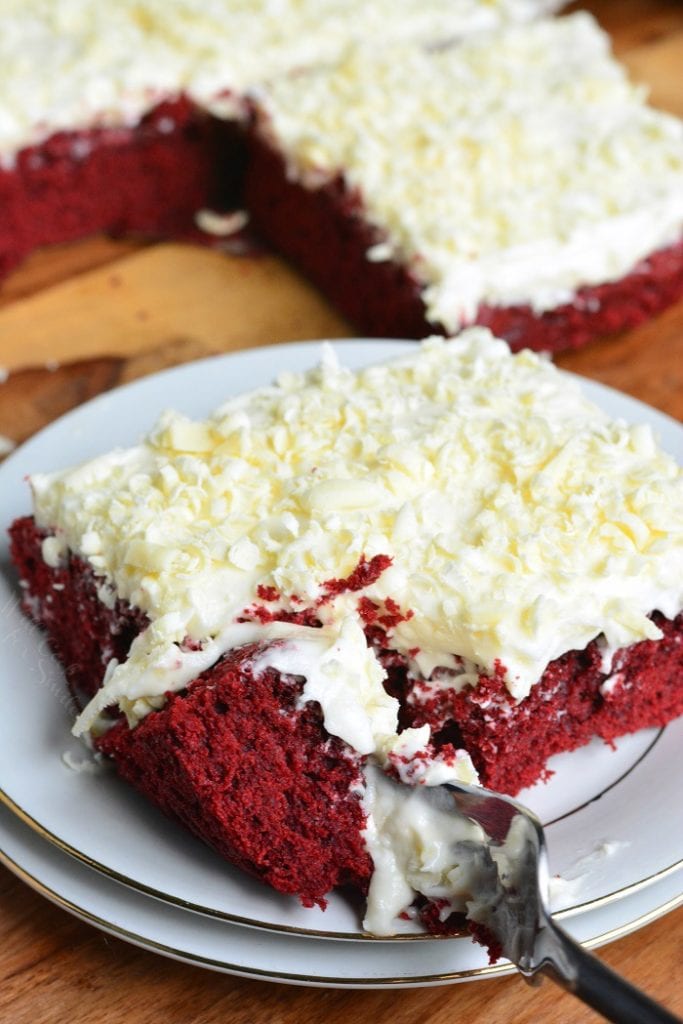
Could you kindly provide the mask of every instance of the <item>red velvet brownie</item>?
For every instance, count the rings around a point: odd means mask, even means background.
[[[462,0],[396,5],[380,0],[367,4],[292,4],[288,10],[226,4],[223,18],[195,0],[122,4],[104,14],[92,0],[79,0],[63,18],[59,6],[22,4],[7,19],[0,45],[0,76],[8,109],[0,109],[0,276],[38,245],[70,240],[98,230],[188,236],[199,208],[229,206],[240,200],[248,97],[257,95],[257,124],[251,135],[246,202],[260,234],[300,266],[365,334],[420,337],[429,330],[452,334],[469,322],[486,325],[516,348],[558,351],[637,324],[657,313],[683,294],[681,122],[648,109],[606,52],[605,38],[586,14],[517,26],[559,5],[543,0]]]
[[[548,757],[599,736],[607,740],[648,725],[663,724],[683,711],[679,674],[683,663],[683,478],[672,460],[658,449],[649,429],[611,421],[550,365],[527,351],[513,357],[504,344],[478,328],[448,342],[433,338],[408,358],[351,374],[328,354],[315,372],[282,375],[277,385],[230,401],[203,423],[168,413],[143,443],[60,473],[32,478],[37,518],[20,520],[13,526],[13,557],[23,580],[25,610],[44,628],[85,704],[74,728],[114,760],[120,774],[229,859],[305,903],[322,902],[330,886],[348,883],[368,894],[367,929],[386,935],[402,912],[447,920],[465,907],[460,890],[441,903],[448,864],[435,873],[406,842],[419,833],[412,792],[479,772],[482,782],[511,793],[545,775]]]
[[[245,94],[255,83],[317,62],[333,60],[352,40],[372,38],[381,26],[383,38],[411,38],[427,44],[511,21],[525,21],[557,6],[547,0],[500,0],[493,4],[472,0],[409,2],[397,7],[385,0],[350,5],[333,0],[286,4],[226,2],[209,6],[196,0],[123,2],[105,7],[93,0],[48,4],[26,0],[3,13],[0,63],[0,276],[37,246],[74,239],[98,231],[186,235],[199,208],[236,202],[245,148],[238,125],[245,115]]]
[[[351,51],[336,65],[277,80],[259,93],[246,182],[246,199],[253,223],[264,238],[300,266],[362,331],[371,335],[422,337],[429,329],[451,334],[470,323],[486,325],[516,348],[557,351],[582,345],[593,338],[639,324],[683,296],[683,123],[651,109],[610,54],[607,39],[587,13],[579,14],[507,29],[432,52],[389,46],[381,52]]]

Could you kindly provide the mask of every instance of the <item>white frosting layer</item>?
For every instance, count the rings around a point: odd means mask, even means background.
[[[474,860],[465,852],[458,854],[458,844],[467,841],[484,842],[485,834],[481,827],[457,812],[451,798],[443,791],[428,792],[420,785],[408,788],[392,780],[371,762],[364,769],[366,786],[363,801],[367,821],[364,838],[374,866],[368,895],[364,929],[375,935],[391,935],[402,930],[400,916],[410,908],[417,893],[441,902],[444,921],[454,911],[465,912],[477,882]],[[457,781],[454,777],[442,781]]]
[[[382,609],[390,598],[407,618],[389,630],[390,642],[426,676],[439,667],[475,680],[473,667],[488,671],[503,663],[512,696],[522,699],[552,659],[603,634],[611,649],[661,635],[647,615],[655,608],[672,618],[683,608],[683,476],[673,460],[658,449],[649,427],[613,422],[581,396],[578,386],[532,352],[514,356],[485,329],[472,329],[453,341],[431,339],[401,360],[353,373],[339,366],[330,348],[320,367],[304,375],[283,373],[277,385],[231,400],[204,423],[167,413],[141,446],[97,458],[76,469],[32,478],[38,524],[57,533],[57,541],[46,545],[47,560],[60,559],[64,545],[89,561],[110,604],[113,593],[146,612],[152,624],[138,636],[124,665],[111,665],[104,686],[78,723],[87,730],[105,705],[119,702],[134,721],[167,691],[179,690],[232,646],[260,640],[310,638],[310,627],[235,622],[257,602],[257,587],[275,588],[281,596],[269,609],[314,609],[326,632],[317,634],[331,650],[329,669],[310,676],[309,691],[337,721],[345,721],[346,705],[376,704],[353,744],[372,750],[387,727],[379,694],[380,670],[359,638],[359,598],[369,598]],[[361,560],[383,555],[393,562],[363,590],[330,596],[325,583],[349,576]],[[362,690],[358,692],[341,670],[347,657]],[[335,643],[344,645],[345,658],[333,654]]]
[[[578,287],[617,280],[632,270],[647,255],[678,240],[683,232],[683,122],[646,107],[642,89],[632,86],[609,52],[608,39],[587,13],[578,14],[468,39],[462,45],[430,52],[402,45],[371,53],[351,49],[337,65],[274,81],[261,96],[264,132],[285,152],[290,177],[316,188],[340,172],[351,190],[359,191],[368,221],[377,228],[381,241],[367,252],[370,260],[395,259],[407,263],[421,284],[429,319],[453,331],[473,320],[480,304],[503,305],[529,304],[538,312],[571,300]]]
[[[256,83],[299,67],[334,60],[352,40],[412,39],[428,43],[491,27],[508,20],[524,21],[559,5],[553,0],[431,0],[345,0],[119,0],[111,5],[93,0],[1,0],[0,7],[0,159],[9,162],[16,151],[59,130],[70,130],[97,125],[132,125],[159,100],[182,91],[219,116],[232,116],[239,108],[239,94]]]
[[[303,677],[305,681],[300,702],[315,701],[321,706],[327,731],[342,739],[362,755],[379,754],[387,737],[396,736],[398,723],[398,701],[388,695],[383,686],[385,674],[366,642],[363,631],[354,619],[348,618],[330,638],[328,630],[308,629],[305,641],[295,635],[302,632],[302,627],[294,627],[290,642],[268,647],[254,662],[254,671],[258,673],[269,667],[276,669],[282,674]],[[429,743],[429,731],[422,746]]]

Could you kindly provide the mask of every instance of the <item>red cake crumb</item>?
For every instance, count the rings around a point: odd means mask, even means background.
[[[467,920],[467,931],[475,941],[487,950],[489,959],[489,964],[495,964],[503,955],[503,949],[499,940],[483,925],[477,922]]]
[[[363,553],[357,566],[348,577],[341,579],[332,579],[325,582],[323,586],[325,595],[319,603],[323,603],[342,593],[353,592],[366,588],[376,581],[379,577],[392,563],[392,559],[387,555],[381,554],[375,556],[368,561]]]
[[[314,609],[308,608],[297,611],[290,611],[282,608],[270,609],[264,605],[254,604],[245,609],[245,613],[236,620],[240,622],[257,621],[263,624],[267,624],[277,621],[318,628],[322,625]]]
[[[69,241],[95,232],[138,233],[173,238],[191,231],[196,210],[205,206],[221,207],[235,200],[245,157],[240,129],[235,124],[209,117],[184,96],[161,103],[133,127],[99,128],[54,134],[42,143],[20,150],[13,168],[0,168],[0,278],[37,246]]]
[[[322,587],[323,593],[316,603],[317,609],[331,601],[334,597],[347,592],[355,592],[371,585],[392,563],[392,559],[386,555],[378,555],[369,560],[362,554],[356,567],[347,578],[327,580]],[[310,626],[319,628],[322,624],[314,608],[307,608],[300,611],[291,611],[281,607],[269,608],[264,605],[254,604],[247,608],[238,621],[256,620],[263,624],[278,621]],[[359,598],[369,617],[364,619],[369,627],[376,622],[383,628],[374,631],[377,636],[386,637],[386,630],[411,617],[412,611],[402,614],[397,603],[390,598],[385,602],[384,611],[377,605],[365,598]],[[266,603],[276,605],[282,600],[282,596],[275,587],[258,585],[257,596]],[[297,595],[290,595],[289,602],[293,604],[301,603]],[[370,605],[376,610],[376,614],[369,611]]]
[[[482,924],[469,920],[464,913],[452,912],[443,921],[441,916],[444,909],[449,905],[447,900],[435,899],[431,901],[418,901],[417,909],[419,918],[425,928],[430,934],[448,936],[468,935],[487,950],[490,964],[496,963],[503,955],[502,947],[498,939]]]
[[[410,609],[403,613],[398,604],[392,598],[387,598],[383,606],[365,597],[360,597],[358,608],[360,616],[363,621],[368,642],[373,644],[377,649],[387,648],[389,643],[388,633],[399,624],[412,618],[415,613]]]
[[[392,262],[370,262],[365,253],[384,238],[365,220],[361,196],[349,190],[341,177],[315,190],[288,178],[284,157],[254,129],[250,136],[245,191],[253,228],[304,272],[365,336],[421,338],[430,333],[453,333],[427,320],[419,282],[404,265]],[[621,280],[579,289],[572,302],[537,315],[529,306],[497,307],[481,306],[473,323],[490,327],[495,335],[506,339],[514,351],[524,348],[554,352],[582,346],[597,337],[637,326],[683,296],[683,241],[650,255]]]

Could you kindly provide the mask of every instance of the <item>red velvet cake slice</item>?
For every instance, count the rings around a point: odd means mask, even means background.
[[[683,295],[683,122],[649,107],[610,54],[608,40],[588,13],[577,14],[469,38],[457,46],[430,51],[403,45],[377,51],[351,50],[337,64],[278,79],[259,93],[246,185],[246,200],[259,233],[302,268],[363,332],[376,336],[419,337],[436,329],[452,335],[468,323],[487,325],[514,348],[558,351],[640,323]]]
[[[474,776],[473,762],[483,782],[511,793],[545,775],[548,757],[601,736],[607,740],[647,725],[663,724],[683,711],[683,476],[673,460],[658,449],[650,429],[613,421],[582,397],[576,384],[529,351],[515,356],[484,329],[473,329],[448,342],[432,338],[408,357],[351,374],[330,353],[308,374],[283,373],[275,385],[229,401],[204,422],[169,412],[141,444],[32,481],[36,518],[14,523],[12,552],[23,582],[25,610],[45,629],[83,703],[74,729],[112,758],[120,774],[234,863],[309,904],[323,902],[329,887],[348,884],[368,893],[367,930],[391,934],[401,915],[425,912],[433,927],[464,911],[467,873],[454,886],[446,842],[437,864],[427,836],[445,829],[455,842],[474,826],[413,800],[424,788]]]

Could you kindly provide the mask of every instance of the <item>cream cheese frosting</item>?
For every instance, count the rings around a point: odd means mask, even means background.
[[[349,190],[360,195],[366,219],[377,230],[379,241],[367,251],[370,261],[394,259],[407,264],[421,285],[428,318],[453,332],[474,319],[480,306],[530,305],[537,313],[572,300],[578,288],[620,279],[651,253],[679,240],[683,232],[683,121],[647,107],[643,89],[629,83],[623,68],[611,57],[608,38],[589,14],[581,13],[470,37],[456,47],[428,51],[403,44],[372,51],[351,47],[335,65],[276,80],[260,93],[263,132],[285,154],[289,177],[315,189],[341,174]]]
[[[512,21],[525,21],[560,5],[550,0],[404,0],[398,5],[390,0],[169,0],[121,0],[111,5],[92,0],[0,0],[0,160],[8,164],[20,148],[40,141],[57,131],[79,129],[97,125],[133,125],[160,100],[183,92],[216,115],[232,117],[242,109],[244,91],[256,83],[297,68],[334,60],[351,40],[412,39],[428,44]]]
[[[458,853],[459,843],[484,843],[487,837],[481,827],[457,812],[449,795],[438,791],[427,792],[424,787],[414,786],[409,789],[390,778],[372,763],[365,767],[365,788],[363,804],[367,817],[364,839],[373,861],[373,872],[368,893],[364,927],[371,935],[392,935],[406,929],[400,917],[406,914],[418,893],[431,900],[438,900],[444,920],[454,912],[465,913],[478,883],[475,860],[469,852]]]
[[[110,602],[113,594],[145,611],[151,624],[136,638],[125,664],[110,664],[103,687],[78,720],[77,731],[90,729],[105,705],[119,703],[134,722],[234,647],[250,642],[283,643],[278,657],[292,667],[305,645],[344,646],[343,658],[331,653],[328,680],[310,678],[311,698],[323,702],[327,683],[339,720],[345,698],[364,710],[362,750],[378,750],[391,712],[379,697],[382,672],[362,638],[361,596],[383,608],[390,600],[404,618],[388,629],[389,641],[425,679],[442,671],[470,682],[502,663],[511,695],[522,700],[551,660],[600,636],[612,650],[661,633],[648,615],[655,608],[672,618],[683,608],[683,477],[675,462],[658,448],[650,428],[613,421],[582,397],[578,384],[527,350],[515,356],[486,330],[474,327],[453,340],[430,339],[399,360],[353,372],[341,367],[329,346],[319,366],[305,374],[283,373],[276,384],[230,400],[204,422],[167,412],[140,446],[99,457],[75,469],[31,477],[37,522],[55,537],[45,542],[45,558],[54,565],[68,548],[85,559],[101,582],[102,597]],[[314,609],[323,630],[280,622],[262,624],[252,610],[271,591],[279,596],[269,611]],[[360,562],[378,556],[391,560],[380,574],[359,591],[330,592],[329,581],[347,579]]]

